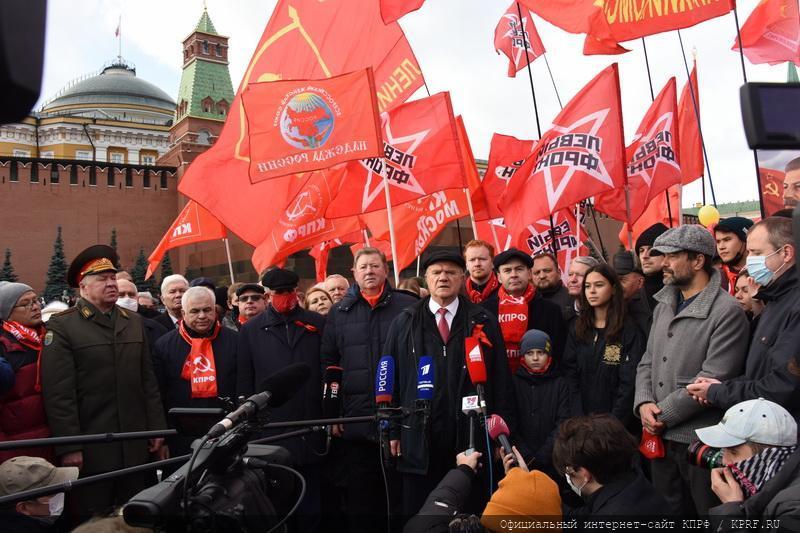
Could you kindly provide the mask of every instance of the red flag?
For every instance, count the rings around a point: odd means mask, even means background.
[[[456,121],[458,132],[459,141],[467,184],[472,204],[473,213],[475,217],[476,221],[489,218],[487,205],[485,195],[481,186],[481,180],[463,120],[461,116],[457,116]]]
[[[785,172],[781,170],[759,167],[759,184],[761,188],[764,204],[766,216],[772,216],[775,212],[784,208],[784,186]]]
[[[285,79],[315,79],[337,75],[369,67],[373,68],[380,111],[389,109],[403,102],[423,84],[422,74],[401,28],[395,23],[385,25],[380,16],[378,3],[371,0],[328,0],[322,3],[317,0],[280,0],[277,5],[242,79],[239,92],[252,83]],[[179,185],[179,190],[208,209],[232,231],[254,246],[261,244],[288,201],[294,197],[307,179],[290,176],[253,184],[249,177],[250,152],[247,128],[240,93],[236,95],[219,138],[209,150],[199,156],[188,168]]]
[[[689,27],[699,23],[725,14],[733,9],[733,0],[705,0],[701,1],[649,0],[519,0],[524,4],[528,5],[532,11],[557,26],[569,32],[587,34],[584,49],[585,54],[605,54],[626,52],[617,43],[663,32]]]
[[[345,218],[336,220],[329,220],[324,217],[325,206],[330,201],[331,193],[326,175],[317,171],[312,175],[299,194],[295,196],[289,204],[285,204],[280,217],[275,224],[270,225],[267,238],[255,249],[252,260],[257,272],[262,272],[265,268],[275,265],[281,260],[296,252],[321,242],[339,237],[360,229],[361,225],[356,217]]]
[[[677,227],[681,222],[681,185],[674,185],[668,189],[669,203],[670,209],[667,208],[667,194],[662,193],[652,200],[645,211],[633,225],[632,227],[633,243],[637,240],[641,233],[652,225],[660,222],[669,227]],[[628,225],[624,224],[619,234],[620,242],[628,244]]]
[[[558,211],[552,215],[552,229],[550,217],[546,217],[533,221],[527,225],[527,231],[517,243],[517,247],[533,256],[545,252],[554,253],[557,258],[562,274],[566,276],[573,258],[588,254],[582,243],[586,236],[586,232],[583,226],[585,213],[582,209],[572,206]],[[580,224],[576,215],[577,210],[580,214]]]
[[[588,197],[623,186],[625,179],[625,152],[617,64],[612,64],[595,77],[566,105],[553,122],[553,127],[543,135],[535,150],[510,180],[500,205],[507,226],[515,241],[523,234],[528,223],[575,204]]]
[[[684,86],[678,106],[678,137],[680,141],[680,158],[682,181],[684,185],[689,184],[704,175],[704,163],[700,130],[700,122],[698,118],[700,107],[700,99],[697,74],[696,60],[690,76],[690,81]]]
[[[436,192],[432,194],[392,208],[395,235],[398,237],[396,241],[397,255],[396,261],[401,270],[415,261],[449,222],[468,215],[468,207],[463,189],[451,189]],[[361,216],[362,221],[370,228],[372,235],[378,239],[389,240],[390,236],[387,213],[384,209]]]
[[[356,242],[364,238],[362,230],[358,230],[337,238],[316,244],[309,250],[309,255],[314,258],[315,262],[316,282],[323,282],[327,276],[327,267],[328,257],[331,250],[347,243]]]
[[[484,240],[494,245],[496,253],[507,250],[512,246],[511,238],[502,218],[498,218],[490,220],[483,220],[477,221],[477,226],[478,232]]]
[[[409,102],[381,116],[384,144],[383,157],[350,162],[346,165],[344,173],[336,173],[341,179],[333,186],[336,190],[335,199],[326,211],[326,217],[333,218],[351,216],[386,208],[383,178],[388,178],[392,205],[398,205],[444,189],[466,187],[464,168],[459,145],[457,129],[448,93],[439,93],[430,97]]]
[[[378,113],[371,68],[322,80],[280,81],[250,84],[242,95],[242,104],[245,111],[250,145],[250,175],[253,182],[320,169],[351,160],[379,156],[382,151]]]
[[[495,133],[491,139],[490,150],[487,167],[482,183],[482,188],[486,197],[487,207],[490,218],[499,218],[503,216],[498,206],[499,201],[505,192],[507,184],[516,171],[531,153],[535,144],[533,140],[520,140],[514,137]]]
[[[629,192],[630,218],[627,213],[625,187],[599,194],[595,198],[595,207],[615,219],[631,223],[636,221],[653,198],[672,185],[681,181],[677,116],[676,84],[674,76],[667,83],[647,111],[637,131],[634,141],[626,150],[628,162],[627,169],[627,184]]]
[[[370,238],[369,243],[369,247],[376,248],[382,252],[388,261],[391,261],[393,258],[391,250],[391,244],[389,240],[383,240],[374,238]],[[363,242],[357,242],[350,246],[351,253],[354,255],[360,250],[367,247],[367,243],[362,241]]]
[[[497,52],[505,54],[509,61],[508,76],[513,78],[518,71],[526,67],[529,63],[545,53],[545,49],[534,24],[531,12],[526,8],[522,8],[515,0],[505,12],[495,29],[494,45]],[[520,10],[522,14],[522,21],[520,21]]]
[[[384,22],[388,24],[396,21],[403,16],[411,12],[418,10],[423,4],[425,0],[380,0],[381,15]]]
[[[772,65],[787,61],[800,65],[800,16],[797,0],[762,0],[754,9],[740,31],[744,54],[752,64],[768,63]],[[732,50],[739,51],[738,40],[733,45]]]
[[[161,261],[167,250],[186,245],[206,241],[226,238],[227,234],[224,226],[205,209],[195,202],[190,200],[184,207],[151,254],[148,259],[148,268],[144,279],[150,278]]]

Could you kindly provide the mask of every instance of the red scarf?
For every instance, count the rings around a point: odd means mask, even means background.
[[[524,294],[518,298],[508,294],[504,287],[500,287],[498,294],[499,301],[498,310],[498,316],[502,335],[506,346],[508,363],[512,374],[516,371],[520,363],[520,355],[519,351],[521,338],[528,329],[528,304],[535,295],[535,287],[529,284]]]
[[[735,296],[736,282],[740,273],[733,268],[728,265],[724,264],[721,267],[722,276],[723,275],[726,277],[728,282],[727,291],[733,296]]]
[[[469,276],[466,281],[466,290],[468,297],[472,303],[479,304],[487,298],[500,285],[494,272],[491,272],[489,279],[486,284],[486,285],[482,291],[478,291],[475,287],[475,284]]]
[[[34,329],[24,326],[18,322],[14,321],[3,321],[2,325],[2,329],[11,335],[22,345],[37,352],[35,392],[41,392],[40,375],[40,367],[42,347],[43,347],[42,340],[45,330],[44,326]]]
[[[182,368],[181,378],[191,383],[191,398],[217,398],[217,381],[215,363],[212,342],[217,336],[221,330],[219,322],[215,323],[212,335],[208,337],[196,338],[190,336],[183,321],[179,322],[179,332],[182,338],[189,344],[191,348]]]
[[[239,315],[237,318],[238,322],[240,325],[244,325],[247,321],[247,317],[246,319],[243,315]]]

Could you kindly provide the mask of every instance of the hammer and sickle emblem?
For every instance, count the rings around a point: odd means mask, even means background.
[[[768,181],[764,187],[764,194],[773,196],[780,197],[778,190],[777,184],[773,181]]]
[[[200,355],[195,358],[193,362],[194,367],[194,373],[206,373],[211,371],[212,369],[210,361],[203,355]]]
[[[302,25],[297,9],[290,5],[287,10],[291,22],[276,32],[264,42],[254,55],[243,78],[239,89],[240,93],[252,81],[254,68],[261,57],[275,42],[292,31],[297,30],[306,42],[316,58],[326,77],[331,77],[331,72],[322,57],[318,48]],[[247,122],[244,108],[239,98],[238,103],[240,127],[239,137],[236,143],[234,151],[234,158],[250,163],[250,155],[241,153],[241,145],[247,134]],[[255,81],[262,82],[276,81],[282,79],[281,73],[261,73]]]

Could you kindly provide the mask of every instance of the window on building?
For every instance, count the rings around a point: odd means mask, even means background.
[[[141,155],[140,157],[142,166],[143,165],[151,165],[151,166],[155,164],[155,156],[150,154],[145,154],[147,155]]]
[[[29,158],[30,156],[30,151],[22,150],[18,149],[14,149],[13,152],[13,157],[20,157]]]
[[[111,152],[109,155],[109,162],[114,163],[120,164],[124,163],[124,156],[122,153],[118,152]]]
[[[92,153],[91,151],[81,150],[77,150],[75,153],[75,159],[88,161],[92,159]]]
[[[160,187],[163,191],[168,189],[168,183],[167,176],[166,172],[162,172],[160,178]]]
[[[125,176],[125,187],[130,188],[134,187],[133,186],[132,170],[130,167],[126,169]]]
[[[58,168],[57,169],[58,165],[56,163],[52,163],[51,165],[50,172],[50,183],[53,184],[58,184],[60,180]]]
[[[97,184],[96,166],[92,165],[90,168],[89,179],[89,185],[92,186],[96,186]]]
[[[70,164],[70,185],[78,185],[78,169],[76,164],[72,164],[71,166]]]
[[[206,145],[210,144],[210,138],[211,134],[208,130],[202,129],[197,132],[197,143],[200,144]]]
[[[31,163],[31,167],[30,182],[33,183],[37,183],[39,182],[38,167],[38,163]]]
[[[150,188],[151,186],[151,181],[150,170],[146,170],[144,171],[143,182],[143,187],[146,188]]]
[[[54,152],[52,151],[43,151],[40,153],[40,157],[43,159],[53,159],[54,157]]]
[[[207,40],[203,40],[205,41],[202,41],[202,48],[203,54],[209,55],[209,44]]]
[[[215,54],[217,57],[221,57],[222,55],[222,48],[220,44],[216,44],[215,47]]]
[[[9,181],[12,182],[17,182],[19,181],[18,172],[18,165],[16,161],[12,161],[10,164],[10,172]]]
[[[110,188],[115,186],[115,170],[112,168],[108,168],[107,177],[107,184]]]

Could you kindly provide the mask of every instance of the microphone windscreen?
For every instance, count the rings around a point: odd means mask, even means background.
[[[487,379],[487,374],[480,342],[477,338],[470,336],[465,338],[465,357],[467,369],[472,383],[476,385],[486,383]]]
[[[502,435],[508,436],[510,432],[506,423],[503,418],[496,414],[494,414],[487,418],[486,426],[490,436],[493,440],[497,440]]]
[[[393,398],[394,376],[395,364],[392,355],[385,355],[380,360],[376,371],[375,384],[375,399],[376,403],[391,403]]]
[[[309,365],[305,363],[299,362],[287,366],[269,376],[264,380],[259,388],[259,392],[271,392],[271,397],[269,403],[270,407],[278,407],[290,400],[308,380],[311,374],[311,369]]]
[[[333,383],[341,383],[343,372],[343,368],[336,366],[328,366],[325,370],[324,379],[324,383],[328,386]]]
[[[434,394],[434,380],[435,378],[433,360],[431,356],[421,356],[418,363],[417,384],[417,400],[427,400],[432,401]]]

